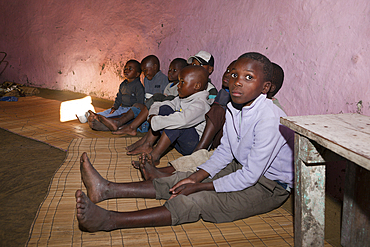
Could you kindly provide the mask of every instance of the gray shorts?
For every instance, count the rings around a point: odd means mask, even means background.
[[[164,205],[171,213],[172,225],[176,225],[191,222],[195,222],[202,218],[203,220],[216,223],[229,222],[268,212],[282,205],[289,196],[289,192],[276,182],[268,179],[262,176],[255,185],[241,191],[231,192],[226,192],[218,193],[214,191],[203,191],[191,194],[187,196],[179,195],[172,199],[167,201]],[[153,183],[156,190],[156,199],[168,199],[171,195],[169,191],[177,182],[191,175],[193,172],[177,172],[169,177],[154,179]],[[232,162],[222,170],[212,179],[207,178],[202,182],[210,182],[218,178],[234,172],[242,167],[238,162]]]

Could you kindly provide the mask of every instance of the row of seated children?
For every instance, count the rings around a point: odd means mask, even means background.
[[[168,75],[168,80],[169,82],[165,88],[163,94],[159,93],[156,93],[150,98],[146,101],[145,105],[139,103],[135,104],[131,110],[117,118],[109,118],[98,116],[98,120],[108,128],[114,134],[125,134],[136,135],[138,128],[143,125],[146,119],[148,110],[155,101],[159,101],[170,100],[174,98],[178,95],[177,87],[178,83],[178,74],[183,67],[187,66],[186,60],[182,58],[176,58],[169,64]],[[145,79],[147,75],[144,73]]]
[[[145,95],[148,95],[152,97],[146,99],[145,104],[140,103],[136,103],[130,108],[118,117],[114,118],[105,114],[95,114],[91,111],[88,111],[90,115],[88,119],[90,125],[95,130],[111,130],[113,134],[123,134],[136,135],[137,131],[144,132],[148,131],[148,122],[145,121],[147,117],[148,111],[153,103],[172,99],[178,95],[177,88],[178,79],[177,76],[179,71],[188,64],[195,65],[201,65],[211,74],[214,68],[214,59],[212,55],[205,51],[201,51],[187,59],[187,64],[184,59],[178,58],[174,59],[169,66],[168,75],[168,81],[166,87],[160,92],[153,90],[161,87],[163,88],[162,84],[156,82],[159,78],[163,78],[162,73],[159,69],[159,59],[153,55],[144,58],[141,64],[141,68],[144,74]],[[217,90],[208,78],[207,90],[209,93],[209,99],[211,100],[215,98],[217,94]]]
[[[157,93],[162,93],[168,84],[168,77],[161,72],[159,60],[155,55],[149,55],[143,59],[141,63],[135,60],[129,60],[124,67],[124,74],[125,80],[121,83],[112,108],[96,114],[89,110],[88,113],[88,122],[90,127],[95,130],[109,130],[106,126],[99,121],[98,116],[115,117],[120,116],[126,112],[139,114],[141,105],[144,104],[145,98]],[[140,81],[140,75],[142,71],[145,75],[144,82],[144,87]]]
[[[228,84],[231,77],[231,70],[236,61],[235,59],[227,68],[222,77],[222,87],[210,109],[205,116],[206,120],[206,125],[202,135],[198,144],[195,148],[190,156],[184,156],[171,162],[169,162],[167,167],[157,168],[155,166],[159,163],[155,156],[153,157],[150,152],[152,147],[149,142],[142,142],[142,145],[149,145],[149,148],[140,149],[140,146],[134,148],[139,149],[137,153],[149,153],[142,156],[139,161],[131,161],[134,167],[141,170],[142,175],[144,179],[149,180],[160,177],[169,176],[175,171],[196,171],[196,167],[207,161],[209,157],[213,154],[213,151],[208,151],[215,149],[220,143],[223,131],[222,130],[225,120],[226,105],[230,100],[229,88]],[[267,98],[272,100],[274,104],[283,109],[274,95],[279,91],[282,86],[284,78],[284,73],[282,68],[275,63],[272,63],[273,67],[273,72],[270,91],[266,95]],[[147,162],[142,162],[141,159],[146,159]],[[135,153],[133,149],[130,153]]]
[[[227,105],[225,120],[221,142],[212,155],[206,162],[199,166],[195,172],[182,172],[178,171],[172,175],[139,182],[123,183],[116,183],[105,180],[94,168],[90,162],[86,153],[82,154],[80,164],[82,180],[87,190],[87,195],[80,190],[76,190],[76,196],[77,219],[81,230],[90,232],[101,231],[109,231],[122,228],[127,228],[177,225],[202,220],[217,223],[234,221],[270,211],[282,205],[289,196],[293,177],[293,131],[280,124],[280,117],[286,116],[284,112],[265,96],[270,92],[273,68],[272,64],[268,58],[259,53],[245,53],[239,57],[232,67],[229,88],[231,100]],[[114,198],[137,198],[167,199],[163,206],[130,212],[120,212],[104,210],[95,203]],[[196,67],[186,68],[179,72],[186,88],[193,92],[189,97],[202,92],[194,90],[195,85],[204,89],[204,83],[194,83],[204,77],[204,70]],[[141,161],[144,165],[151,159],[148,155],[144,155]],[[151,116],[150,120],[155,127],[155,119],[162,116]]]

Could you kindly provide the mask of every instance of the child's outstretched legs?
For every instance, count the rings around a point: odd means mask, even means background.
[[[129,124],[123,126],[117,130],[112,133],[118,135],[123,134],[127,134],[133,136],[135,136],[137,133],[137,129],[147,118],[149,112],[147,108],[145,106],[140,108],[141,110],[140,112],[134,120]]]
[[[91,129],[99,131],[109,131],[108,127],[107,127],[102,123],[99,121],[98,114],[95,113],[90,110],[89,111],[88,110],[89,114],[88,118],[88,123]]]
[[[124,113],[118,118],[108,118],[102,115],[99,115],[98,113],[98,118],[100,122],[106,126],[109,130],[114,131],[115,131],[121,126],[134,118],[134,114],[132,110],[130,109],[128,112]]]
[[[80,230],[89,232],[104,231],[109,231],[117,229],[158,226],[168,226],[172,223],[170,210],[163,206],[152,208],[131,212],[124,212],[108,211],[94,204],[81,190],[77,190],[75,195],[76,199],[77,217]]]
[[[95,203],[108,199],[117,198],[155,198],[156,192],[153,185],[150,181],[137,182],[125,183],[117,183],[111,182],[103,178],[95,169],[90,162],[86,153],[83,153],[80,160],[80,165],[81,177],[84,184],[87,190],[87,194],[91,201]]]
[[[93,167],[88,158],[86,153],[82,153],[80,163],[81,177],[87,189],[88,197],[81,190],[77,190],[75,195],[76,199],[77,217],[80,229],[84,231],[94,232],[97,231],[108,231],[121,228],[128,228],[150,226],[160,226],[171,225],[171,214],[164,206],[127,213],[108,211],[94,204],[107,199],[120,198],[155,198],[156,192],[153,183],[149,181],[126,183],[113,183],[103,178]]]

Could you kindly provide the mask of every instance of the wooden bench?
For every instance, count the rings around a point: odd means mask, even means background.
[[[281,118],[281,123],[295,131],[295,144],[294,148],[295,172],[295,212],[294,216],[295,226],[295,246],[324,246],[325,208],[325,162],[343,159],[348,160],[346,171],[345,185],[342,215],[341,244],[345,246],[370,246],[370,171],[370,117],[358,114],[332,114],[330,115],[319,115],[297,116]]]

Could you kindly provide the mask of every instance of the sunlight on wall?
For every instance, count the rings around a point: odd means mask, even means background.
[[[94,106],[92,105],[92,101],[91,96],[86,96],[85,98],[79,99],[62,102],[60,108],[60,122],[64,122],[74,120],[76,120],[76,114],[81,123],[83,123],[87,122],[87,120],[85,114],[88,110],[95,112]]]

